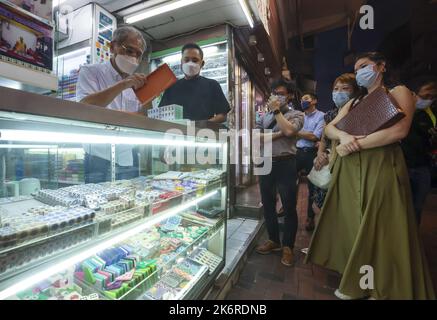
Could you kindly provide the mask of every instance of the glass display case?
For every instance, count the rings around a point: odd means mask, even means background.
[[[0,104],[0,299],[40,300],[129,299],[197,299],[205,295],[224,266],[227,213],[228,209],[227,170],[228,141],[196,135],[202,131],[143,117],[0,87],[0,96],[5,97]],[[208,128],[217,133],[218,127]]]
[[[254,181],[253,170],[253,165],[250,160],[251,150],[251,142],[252,138],[250,133],[255,125],[255,120],[254,111],[255,105],[254,86],[250,79],[248,74],[241,65],[237,63],[234,70],[236,79],[234,91],[236,92],[235,125],[237,132],[242,132],[242,134],[234,136],[234,142],[237,156],[236,159],[236,165],[235,184],[238,186],[248,186],[252,185]]]

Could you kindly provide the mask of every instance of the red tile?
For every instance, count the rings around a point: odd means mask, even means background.
[[[283,292],[277,291],[278,290],[269,289],[265,292],[264,299],[267,300],[281,300],[283,295]]]
[[[293,283],[295,284],[289,283],[271,283],[271,285],[268,290],[273,291],[284,294],[285,293],[293,295],[297,295],[298,293],[298,283]]]
[[[305,299],[315,299],[315,296],[314,285],[312,281],[308,281],[304,279],[299,279],[298,296]]]

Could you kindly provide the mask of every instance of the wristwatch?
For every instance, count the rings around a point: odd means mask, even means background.
[[[275,115],[277,115],[282,112],[278,109],[276,110],[274,110],[273,113]]]

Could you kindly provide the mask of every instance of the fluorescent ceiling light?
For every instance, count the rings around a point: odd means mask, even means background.
[[[85,47],[87,48],[83,48],[72,51],[62,55],[57,56],[56,58],[61,59],[61,58],[63,59],[72,58],[81,57],[85,55],[89,54],[91,47]]]
[[[181,53],[176,53],[178,54],[174,54],[163,57],[162,60],[164,63],[171,64],[181,61],[182,57]],[[203,52],[205,57],[213,54],[219,51],[219,50],[218,46],[214,45],[206,47],[203,48],[202,46],[202,50]]]
[[[179,1],[174,1],[170,3],[166,4],[150,9],[146,9],[134,14],[125,17],[125,23],[131,24],[155,16],[171,11],[187,6],[191,5],[198,2],[203,1],[204,0],[177,0]]]
[[[202,51],[203,51],[205,56],[207,56],[211,54],[215,53],[220,49],[215,45],[211,46],[210,46],[203,48],[202,47]]]
[[[81,262],[101,251],[118,244],[147,229],[154,225],[179,213],[186,210],[202,201],[209,198],[217,193],[217,190],[196,199],[183,204],[174,208],[168,210],[149,219],[145,222],[120,234],[90,248],[66,259],[61,262],[51,266],[16,283],[4,290],[0,292],[0,300],[3,300],[16,294],[26,289],[43,281],[51,276],[64,271],[73,265]]]
[[[162,61],[168,64],[171,64],[182,61],[181,60],[182,56],[181,54],[173,54],[175,55],[171,55],[163,57]]]
[[[16,130],[6,129],[0,131],[1,134],[0,141],[17,141],[26,142],[49,143],[71,143],[104,144],[127,145],[150,145],[173,146],[197,147],[218,148],[222,147],[222,143],[214,142],[200,142],[177,139],[155,139],[142,137],[120,136],[110,136],[93,135],[69,133],[25,130]]]
[[[0,149],[54,149],[59,147],[56,145],[28,145],[10,144],[0,144]]]
[[[250,10],[246,2],[246,0],[239,0],[240,5],[243,11],[250,26],[252,29],[254,26],[254,21],[250,12]]]

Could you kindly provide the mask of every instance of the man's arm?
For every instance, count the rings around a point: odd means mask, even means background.
[[[108,105],[123,91],[130,88],[137,89],[142,87],[146,82],[147,75],[141,74],[134,74],[120,81],[114,85],[102,91],[95,92],[97,80],[91,70],[84,68],[79,73],[79,78],[77,86],[78,96],[80,102],[97,106],[104,107]]]
[[[298,134],[299,130],[303,127],[303,114],[299,113],[294,113],[290,119],[287,119],[281,112],[277,114],[276,113],[275,118],[280,130],[284,136],[288,137],[292,137]],[[271,111],[280,110],[280,103],[277,99],[273,101],[269,102],[269,107]]]
[[[314,142],[316,142],[320,140],[322,136],[325,125],[324,119],[322,116],[319,120],[315,129],[314,132],[304,131],[303,130],[298,133],[298,138],[305,139]]]
[[[309,140],[310,141],[317,142],[319,140],[316,135],[315,135],[311,132],[305,131],[301,131],[297,133],[297,137],[301,139]]]
[[[213,117],[209,119],[208,120],[208,121],[216,123],[222,123],[226,121],[227,119],[227,114],[218,114]]]
[[[294,136],[298,134],[298,128],[297,128],[287,119],[285,117],[282,113],[278,113],[275,117],[276,120],[280,130],[284,136],[289,137],[290,137]]]
[[[273,141],[285,136],[283,134],[280,130],[279,132],[269,133],[263,133],[259,134],[259,138],[262,144],[265,140],[263,139],[266,139],[266,141],[269,141],[270,138],[272,142]]]
[[[230,110],[229,102],[226,98],[220,85],[217,81],[213,81],[211,86],[212,94],[211,96],[213,100],[212,103],[213,108],[214,116],[207,121],[209,121],[217,123],[221,123],[226,121],[227,119],[227,114]]]
[[[121,92],[129,88],[124,80],[122,80],[114,85],[102,91],[97,92],[90,94],[81,100],[79,101],[82,103],[98,106],[105,107],[111,103]]]

